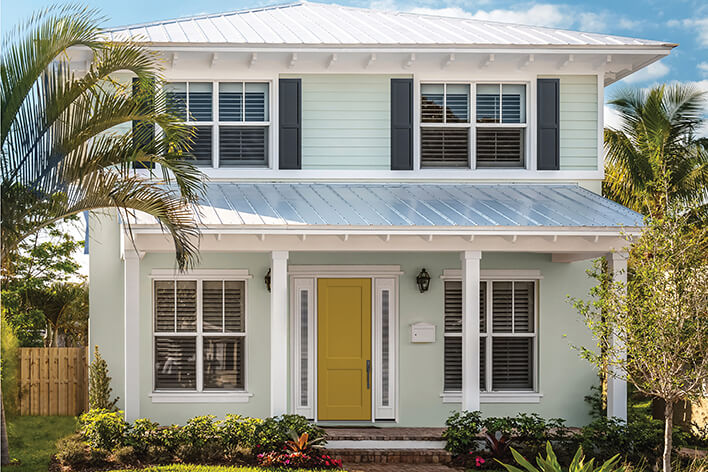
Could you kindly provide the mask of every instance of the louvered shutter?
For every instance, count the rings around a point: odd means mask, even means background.
[[[537,166],[539,170],[560,170],[560,164],[560,86],[559,79],[538,79],[537,84],[537,125],[538,129],[537,138]]]
[[[156,151],[153,146],[155,135],[155,127],[154,123],[144,121],[132,120],[132,135],[133,143],[136,149],[140,149],[148,154]],[[141,110],[145,113],[149,113],[153,112],[155,107],[154,96],[154,81],[145,82],[137,78],[133,78],[132,85],[132,91],[133,95],[139,103]],[[135,161],[132,166],[137,169],[144,168],[155,168],[154,162]]]
[[[191,154],[196,161],[195,165],[201,165],[212,166],[212,126],[197,126],[192,128],[194,133],[191,148]]]
[[[421,128],[421,166],[428,168],[468,167],[469,163],[469,128],[448,128],[436,127],[434,128]]]
[[[279,79],[279,169],[301,169],[302,164],[301,159],[301,146],[302,135],[301,124],[302,120],[301,99],[301,79]]]
[[[192,121],[212,121],[212,108],[213,104],[212,93],[212,83],[189,82],[188,87],[188,112]]]
[[[176,308],[175,281],[154,281],[154,311],[155,313],[154,328],[156,332],[175,332]]]
[[[493,373],[492,384],[493,390],[528,390],[533,388],[532,371],[533,338],[515,338],[494,337],[492,341],[492,367]]]
[[[496,281],[492,283],[492,328],[495,333],[510,333],[513,331],[512,327],[513,293],[512,282],[500,282]]]
[[[535,306],[534,307],[535,293],[535,286],[534,282],[514,282],[514,333],[530,333],[534,332]]]
[[[492,128],[477,128],[476,133],[476,159],[477,167],[481,168],[488,167],[519,167],[523,165],[524,147],[524,129]]]
[[[390,89],[391,101],[390,119],[391,123],[391,170],[413,170],[413,115],[414,111],[413,100],[413,79],[391,79]]]
[[[243,121],[243,83],[219,83],[219,121],[230,121],[239,122]]]
[[[187,121],[187,86],[185,82],[174,82],[165,84],[164,91],[166,97],[167,111],[172,114],[178,119],[182,121]]]
[[[196,389],[196,337],[155,337],[155,389]],[[137,375],[136,372],[129,375]]]
[[[268,131],[267,127],[245,127],[219,126],[219,167],[248,166],[263,166],[267,165],[268,139]]]
[[[223,281],[203,281],[202,286],[202,320],[204,332],[223,332],[223,327],[224,316],[223,307]]]
[[[444,391],[460,391],[462,388],[462,336],[446,336],[444,339]]]
[[[176,281],[176,291],[177,305],[176,310],[177,332],[196,332],[197,296],[197,285],[196,281]]]
[[[237,333],[241,333],[245,331],[243,303],[245,284],[243,281],[224,281],[224,294],[225,332]]]
[[[240,337],[214,337],[210,336],[203,339],[203,381],[204,389],[235,390],[244,390],[244,339]]]

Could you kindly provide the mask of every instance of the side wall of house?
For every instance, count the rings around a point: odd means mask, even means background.
[[[303,253],[291,252],[289,264],[307,265],[394,264],[401,265],[399,325],[400,338],[399,357],[399,426],[427,426],[442,425],[451,411],[459,409],[459,404],[443,403],[441,396],[443,388],[443,284],[439,277],[444,269],[460,268],[459,253]],[[510,403],[503,404],[483,403],[482,410],[485,415],[514,415],[520,412],[537,413],[544,417],[563,417],[572,425],[586,424],[588,417],[588,408],[583,399],[597,379],[593,371],[571,348],[571,344],[592,346],[592,339],[567,300],[567,295],[584,296],[591,285],[585,273],[588,263],[552,264],[549,255],[484,253],[481,264],[483,269],[536,269],[541,271],[539,310],[539,389],[543,396],[540,402],[528,404]],[[269,295],[262,280],[270,264],[269,254],[206,253],[202,255],[200,269],[247,269],[252,278],[247,282],[247,389],[253,395],[247,403],[153,403],[151,396],[153,371],[152,348],[151,282],[149,275],[153,269],[172,269],[174,265],[172,254],[147,254],[141,262],[140,305],[141,309],[140,364],[141,415],[163,423],[180,423],[193,416],[211,413],[221,418],[228,413],[256,416],[267,416],[269,412],[269,349],[270,329]],[[428,344],[414,344],[410,342],[410,325],[417,322],[429,322],[437,326],[436,342]],[[422,294],[416,288],[415,277],[423,266],[433,275],[430,291]],[[118,323],[101,315],[101,333],[107,338],[117,338]],[[122,314],[113,309],[110,315],[122,319]],[[119,378],[120,369],[114,368],[115,378]]]
[[[560,76],[560,170],[596,170],[598,163],[598,98],[597,75],[580,75],[576,76]]]

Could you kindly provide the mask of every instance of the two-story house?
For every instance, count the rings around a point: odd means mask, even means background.
[[[110,214],[92,216],[90,252],[90,343],[99,345],[110,366],[114,389],[129,420],[145,416],[163,423],[182,422],[195,415],[235,413],[259,417],[295,412],[322,423],[440,426],[454,409],[481,410],[484,415],[514,415],[520,411],[567,419],[571,426],[588,421],[587,395],[598,376],[571,346],[596,344],[566,296],[584,297],[592,283],[585,272],[593,258],[606,256],[617,277],[624,277],[623,232],[638,232],[643,217],[600,196],[603,173],[603,88],[667,55],[675,44],[592,33],[300,2],[291,4],[116,28],[110,38],[143,40],[164,57],[169,94],[196,133],[193,155],[210,179],[207,195],[195,211],[202,230],[200,266],[186,273],[176,272],[172,243],[153,219],[139,215],[130,223],[135,239],[126,238],[122,220]],[[614,378],[609,384],[609,415],[626,417],[626,386]]]

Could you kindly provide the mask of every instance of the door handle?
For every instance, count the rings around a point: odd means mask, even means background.
[[[371,366],[371,362],[372,361],[368,360],[366,361],[366,365],[367,385],[367,389],[370,389],[370,380]]]

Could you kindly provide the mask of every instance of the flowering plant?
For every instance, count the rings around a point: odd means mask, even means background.
[[[341,460],[333,458],[327,454],[285,451],[287,452],[273,452],[258,454],[257,459],[258,465],[265,467],[295,469],[305,468],[323,470],[342,469],[342,464]]]

